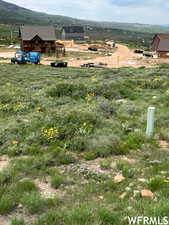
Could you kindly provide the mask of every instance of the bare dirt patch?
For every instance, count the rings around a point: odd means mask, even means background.
[[[10,225],[10,218],[2,216],[0,216],[0,225]]]
[[[169,143],[167,141],[161,140],[159,142],[159,146],[163,149],[168,149],[169,147]]]
[[[37,186],[38,187],[40,192],[43,197],[47,198],[62,197],[64,196],[65,192],[65,191],[57,189],[52,188],[49,182],[49,178],[47,178],[46,181],[41,180],[37,179],[34,181]]]
[[[0,159],[0,171],[4,170],[9,164],[10,160],[8,156],[4,155],[6,156],[1,156]]]

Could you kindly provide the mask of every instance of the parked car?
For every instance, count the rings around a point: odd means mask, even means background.
[[[152,53],[148,53],[144,52],[143,55],[143,56],[148,57],[149,57],[153,58],[153,54]]]
[[[144,51],[139,49],[136,49],[134,52],[134,53],[139,54],[143,54]]]
[[[93,51],[97,51],[99,50],[95,47],[89,47],[88,50]]]

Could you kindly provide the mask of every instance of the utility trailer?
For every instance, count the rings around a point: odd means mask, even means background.
[[[51,67],[67,67],[68,65],[68,63],[66,62],[52,62],[51,65]]]

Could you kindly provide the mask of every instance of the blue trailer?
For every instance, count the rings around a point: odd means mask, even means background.
[[[15,53],[15,57],[13,58],[11,58],[11,62],[15,64],[25,64],[30,63],[39,64],[41,59],[41,54],[38,52],[32,52],[26,53],[24,52],[20,51]]]

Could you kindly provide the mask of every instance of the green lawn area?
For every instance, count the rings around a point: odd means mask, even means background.
[[[0,218],[6,219],[12,225],[128,225],[128,216],[139,216],[158,217],[162,218],[169,215],[169,185],[168,181],[169,173],[169,149],[164,149],[159,146],[159,141],[163,140],[169,143],[169,65],[161,65],[148,69],[141,67],[137,69],[131,68],[110,69],[58,68],[52,68],[48,66],[36,65],[20,65],[0,64],[0,159],[6,156],[9,160],[8,166],[0,170]],[[148,106],[155,106],[155,134],[150,140],[145,137],[147,110]],[[153,199],[141,197],[140,192],[145,189],[151,190],[154,195]],[[114,177],[118,174],[122,174],[125,179],[120,183],[115,182]]]

